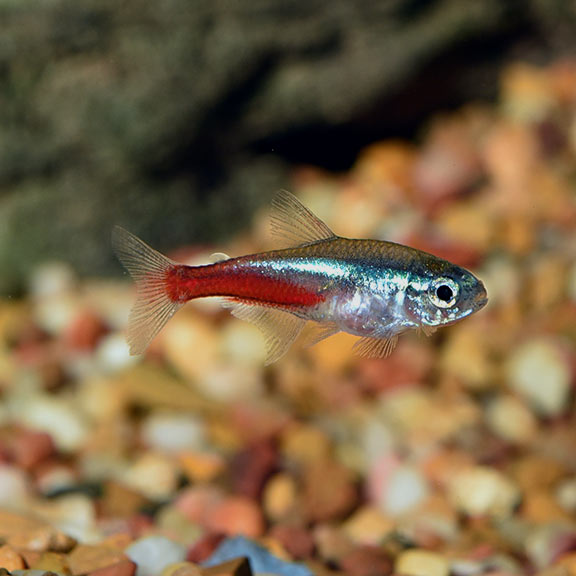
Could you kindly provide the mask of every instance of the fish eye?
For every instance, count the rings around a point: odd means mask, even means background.
[[[434,305],[440,308],[450,308],[455,304],[459,293],[459,285],[450,278],[438,278],[431,284],[429,295]]]

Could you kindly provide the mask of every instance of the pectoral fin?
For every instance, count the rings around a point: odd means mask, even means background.
[[[398,336],[393,336],[389,338],[382,338],[366,337],[362,338],[355,343],[353,347],[353,352],[360,356],[370,358],[383,358],[391,354],[397,344]]]

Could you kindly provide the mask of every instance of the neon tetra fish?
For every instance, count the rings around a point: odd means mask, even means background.
[[[282,357],[309,321],[315,323],[315,332],[308,343],[312,344],[341,331],[361,337],[353,347],[361,356],[380,357],[388,355],[395,347],[399,334],[411,329],[418,329],[428,334],[440,326],[451,324],[481,309],[488,300],[483,283],[469,272],[449,262],[419,250],[391,242],[348,239],[336,236],[329,227],[288,192],[282,190],[273,201],[272,230],[274,235],[293,247],[233,258],[222,255],[220,261],[202,266],[188,266],[173,262],[124,229],[116,226],[113,233],[113,244],[117,255],[137,284],[137,301],[130,315],[127,337],[131,354],[140,354],[181,306],[192,299],[211,296],[224,297],[234,316],[256,324],[266,336],[268,365]]]

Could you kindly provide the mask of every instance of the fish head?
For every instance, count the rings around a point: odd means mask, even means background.
[[[482,282],[467,270],[445,261],[440,260],[425,268],[413,277],[408,286],[406,303],[410,316],[421,327],[434,327],[452,324],[476,312],[485,306],[488,300],[486,290]]]

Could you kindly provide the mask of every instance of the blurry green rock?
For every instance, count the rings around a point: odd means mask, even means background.
[[[358,145],[387,133],[365,127],[374,118],[385,127],[387,97],[405,100],[405,91],[423,70],[434,70],[434,59],[461,50],[467,43],[495,38],[498,46],[509,46],[527,30],[535,34],[536,44],[549,41],[547,46],[573,42],[574,16],[570,3],[553,0],[385,0],[379,1],[315,0],[0,0],[0,289],[0,293],[16,290],[34,263],[48,259],[69,259],[82,273],[97,274],[120,270],[109,251],[109,230],[119,222],[163,249],[183,242],[216,240],[246,224],[252,211],[287,182],[287,159],[315,159],[315,149],[325,157],[350,144],[337,129],[351,126]],[[412,97],[417,102],[441,82],[433,73],[429,87]],[[302,158],[293,152],[301,149],[308,151]],[[291,141],[289,154],[281,145]],[[475,61],[484,62],[482,51]]]

